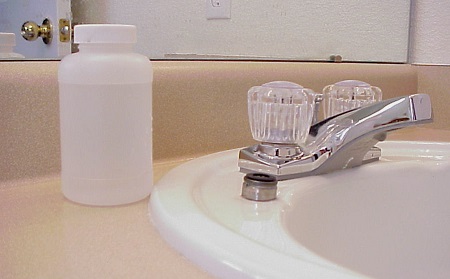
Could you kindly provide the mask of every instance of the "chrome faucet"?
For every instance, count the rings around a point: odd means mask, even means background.
[[[239,154],[239,166],[241,171],[247,173],[261,173],[273,175],[279,180],[283,180],[327,173],[338,170],[355,167],[360,165],[378,160],[381,155],[381,149],[374,147],[376,143],[385,139],[387,132],[415,125],[432,122],[432,111],[430,97],[424,93],[385,100],[330,117],[311,126],[305,141],[299,144],[291,142],[287,143],[280,143],[263,141],[258,144],[242,149]]]

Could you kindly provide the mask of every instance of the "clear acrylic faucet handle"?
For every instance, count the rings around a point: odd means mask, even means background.
[[[249,120],[252,133],[254,139],[261,142],[284,144],[297,144],[305,141],[310,127],[314,110],[314,102],[316,93],[309,89],[295,83],[284,81],[274,81],[262,85],[252,87],[248,92],[248,108]]]
[[[371,85],[365,82],[357,80],[344,80],[331,85],[326,86],[323,90],[324,102],[324,114],[325,118],[353,109],[381,101],[382,97],[382,92],[380,88]]]

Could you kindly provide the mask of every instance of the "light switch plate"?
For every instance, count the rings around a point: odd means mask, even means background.
[[[209,19],[230,19],[231,17],[231,0],[205,0],[206,2],[206,18]]]

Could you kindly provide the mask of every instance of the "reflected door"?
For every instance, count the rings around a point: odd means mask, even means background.
[[[71,45],[70,40],[65,42],[61,42],[60,37],[59,19],[65,19],[71,21],[71,0],[0,0],[0,32],[16,33],[16,46],[14,51],[23,55],[28,59],[40,59],[61,58],[71,52]],[[46,44],[42,38],[40,37],[32,41],[24,39],[21,34],[22,25],[26,22],[33,22],[40,26],[46,18],[50,23],[52,31],[51,30],[52,37],[50,41]]]

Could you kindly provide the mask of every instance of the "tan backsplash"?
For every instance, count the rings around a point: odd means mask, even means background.
[[[418,92],[422,93],[426,93],[430,95],[432,101],[434,116],[433,124],[427,126],[434,128],[441,129],[450,130],[450,66],[416,66],[418,74]]]
[[[417,66],[402,64],[361,64],[327,63],[272,62],[185,61],[155,61],[154,66],[153,107],[153,122],[154,156],[155,161],[176,159],[178,157],[193,157],[222,150],[239,147],[253,143],[248,126],[246,96],[248,89],[253,86],[276,80],[291,81],[320,92],[324,86],[345,79],[356,79],[365,81],[382,89],[384,99],[402,95],[412,94],[418,92],[418,73]],[[0,138],[0,181],[40,176],[59,173],[60,167],[58,86],[57,81],[57,73],[58,61],[37,61],[35,62],[0,62],[0,128],[2,132]],[[438,103],[435,115],[439,120],[444,111]],[[439,122],[440,128],[448,128],[450,125]],[[440,102],[444,103],[445,99],[431,95]],[[432,82],[422,88],[431,90]],[[423,79],[429,77],[422,73]]]

